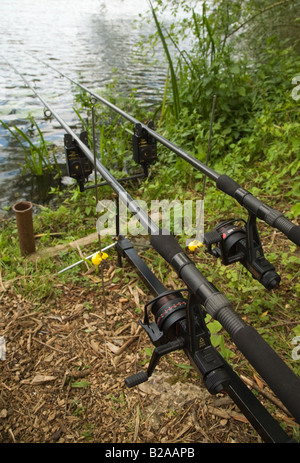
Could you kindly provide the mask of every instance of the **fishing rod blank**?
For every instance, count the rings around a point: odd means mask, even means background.
[[[242,206],[247,209],[249,213],[254,215],[265,222],[269,225],[285,234],[291,241],[300,247],[300,226],[296,225],[288,219],[280,212],[265,204],[242,187],[230,177],[225,174],[219,174],[159,134],[154,130],[150,128],[94,92],[42,60],[27,53],[28,55],[42,63],[84,90],[85,91],[123,117],[134,124],[140,124],[151,136],[204,174],[209,178],[214,181],[218,189],[232,197]]]
[[[139,220],[141,224],[147,232],[155,234],[160,232],[158,227],[143,210],[139,205],[103,165],[103,164],[96,160],[96,165],[94,165],[94,155],[90,150],[66,123],[48,103],[44,99],[15,67],[8,62],[8,63],[17,74],[22,78],[25,83],[42,103],[52,114],[54,118],[58,121],[62,128],[70,135],[71,135],[86,156],[106,181],[109,186],[113,189],[118,196],[127,207]]]
[[[51,65],[38,58],[27,53],[35,59],[39,61],[77,86],[78,86],[91,95],[96,99],[101,102],[126,119],[134,124],[140,124],[143,129],[147,130],[150,135],[162,144],[180,156],[206,175],[213,180],[216,181],[219,176],[214,170],[207,167],[207,166],[191,156],[183,150],[175,145],[152,129],[147,126],[116,106],[85,86],[55,68]]]

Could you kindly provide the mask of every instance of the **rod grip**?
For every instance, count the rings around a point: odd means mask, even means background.
[[[163,229],[159,229],[158,233],[152,234],[151,237],[151,244],[156,251],[170,264],[175,255],[183,252],[183,250],[174,236],[170,232],[169,230]]]
[[[165,232],[164,234],[153,235],[151,238],[151,243],[156,250],[172,265],[184,282],[193,293],[198,296],[201,303],[205,309],[214,319],[218,320],[229,334],[240,351],[266,382],[294,417],[300,425],[300,379],[285,363],[254,328],[246,324],[234,310],[229,300],[221,293],[205,278],[185,253],[175,238],[175,237]]]
[[[216,181],[217,188],[234,198],[244,207],[250,212],[270,225],[283,233],[294,243],[300,247],[300,226],[296,225],[288,219],[280,212],[268,206],[249,192],[243,188],[236,182],[225,174],[224,175],[220,175]]]
[[[300,380],[279,356],[275,352],[257,331],[249,325],[246,325],[237,331],[233,338],[235,343],[238,348],[244,355],[255,369],[262,377],[281,401],[294,417],[298,424],[300,424]]]

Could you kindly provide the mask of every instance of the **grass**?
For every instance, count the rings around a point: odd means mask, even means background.
[[[150,1],[151,10],[159,36],[161,40],[168,62],[171,79],[173,98],[174,110],[176,119],[178,119],[180,111],[180,102],[179,91],[177,81],[177,77],[174,68],[174,66],[170,51],[161,26],[151,2]]]
[[[279,234],[273,236],[273,230],[260,222],[259,227],[266,256],[275,266],[282,278],[281,289],[276,293],[267,293],[239,263],[226,267],[201,251],[193,256],[205,276],[211,281],[231,300],[241,316],[253,323],[268,340],[272,346],[278,348],[296,371],[300,372],[299,364],[292,360],[291,352],[295,347],[290,343],[299,330],[299,316],[297,306],[299,287],[297,280],[299,261],[295,246]],[[60,291],[59,283],[68,284],[74,282],[88,285],[92,282],[82,275],[82,266],[78,266],[70,272],[57,277],[57,271],[81,259],[78,250],[64,251],[53,259],[41,259],[35,263],[21,258],[18,246],[18,239],[15,224],[12,220],[3,223],[0,235],[1,278],[3,283],[9,283],[16,291],[30,298],[34,304],[41,304],[45,309],[52,297]],[[278,170],[281,145],[286,142],[293,143],[294,127],[291,127],[289,141],[273,132],[275,143],[280,143],[270,166],[270,158],[252,160],[251,156],[244,163],[248,169],[243,168],[238,146],[221,159],[214,157],[212,167],[221,173],[226,173],[270,206],[285,212],[286,216],[294,220],[299,212],[295,206],[297,195],[296,181],[290,179],[297,175],[295,159],[286,169]],[[60,203],[57,209],[44,208],[34,219],[35,233],[41,236],[37,239],[38,249],[70,242],[96,231],[96,213],[94,191],[89,190],[82,194],[76,187],[66,191],[52,190]],[[150,176],[139,186],[135,184],[127,185],[129,193],[136,199],[142,198],[149,205],[152,199],[200,199],[204,175],[159,145],[159,160],[151,169]],[[114,115],[104,108],[97,120],[97,127],[100,134],[101,161],[109,167],[112,173],[122,177],[120,169],[124,162],[124,152],[134,169],[137,168],[131,160],[130,147],[131,136],[128,124],[121,128]],[[231,198],[218,191],[213,183],[208,180],[205,193],[205,231],[210,230],[223,220],[235,217],[245,216],[245,211]],[[171,278],[181,285],[165,262],[150,249],[143,253],[157,275],[165,284]],[[80,93],[77,97],[78,115],[83,111],[84,96]],[[105,186],[101,191],[101,197],[111,198],[111,189]],[[274,123],[270,115],[264,121],[264,130]],[[115,277],[126,281],[126,276],[120,268]],[[87,255],[96,250],[90,247],[82,251]],[[217,330],[215,339],[219,344],[223,341]],[[179,241],[184,247],[186,237],[178,236]],[[133,103],[134,99],[130,97],[122,107]],[[147,115],[138,113],[140,120]],[[88,112],[91,108],[85,103],[85,108]],[[41,140],[41,146],[46,147],[45,143]],[[293,290],[288,290],[292,284]],[[134,113],[137,108],[133,106]]]
[[[295,246],[278,233],[277,237],[267,225],[259,224],[265,253],[282,277],[282,285],[279,291],[270,293],[260,286],[239,263],[226,267],[222,266],[221,262],[208,255],[202,250],[192,255],[203,274],[211,281],[232,301],[236,310],[265,336],[273,347],[279,349],[293,368],[300,374],[299,364],[292,360],[291,354],[293,347],[291,342],[299,329],[299,315],[297,305],[299,286],[297,279],[299,260]],[[0,234],[0,250],[2,284],[9,282],[17,293],[21,293],[37,304],[41,304],[46,308],[53,295],[59,293],[59,283],[68,284],[75,282],[88,285],[92,282],[82,275],[82,266],[76,267],[70,272],[57,276],[57,271],[81,259],[78,251],[72,250],[62,251],[56,258],[40,259],[36,262],[24,259],[20,255],[17,232],[15,223],[12,219],[2,223]],[[37,246],[39,250],[59,244],[65,244],[95,232],[96,220],[95,200],[93,191],[89,190],[82,194],[78,190],[61,193],[60,205],[55,211],[45,207],[34,219],[34,227],[36,235],[41,235],[37,240]],[[234,201],[216,193],[214,186],[208,184],[206,193],[207,207],[205,214],[206,230],[227,217],[229,206],[232,214],[241,215],[240,205],[234,205]],[[142,253],[159,278],[166,283],[170,277],[180,286],[180,282],[170,270],[170,266],[149,248]],[[157,193],[148,187],[150,178],[138,188],[134,187],[133,196],[143,196],[147,202]],[[196,180],[189,194],[194,198],[198,197],[197,184]],[[85,255],[91,254],[95,249],[96,244],[81,250]],[[169,195],[175,197],[179,189],[178,185],[169,188]],[[127,276],[121,268],[115,275],[124,282]],[[288,208],[288,203],[282,199],[277,208],[284,210]],[[101,190],[103,195],[111,196],[107,188]],[[179,241],[183,246],[186,238],[178,236]],[[219,332],[218,327],[213,327],[217,336]],[[108,244],[109,237],[102,244]],[[109,257],[114,261],[114,253]],[[160,170],[159,165],[153,170]]]
[[[55,155],[55,148],[50,150],[49,145],[46,141],[43,134],[34,118],[29,114],[28,119],[31,125],[31,128],[36,130],[38,139],[34,144],[32,141],[32,136],[28,134],[23,130],[16,126],[11,127],[1,119],[0,122],[3,126],[16,140],[23,150],[25,159],[25,162],[22,166],[22,171],[28,171],[34,175],[38,176],[42,176],[46,173],[49,173],[55,170],[58,176],[61,176],[61,171]]]

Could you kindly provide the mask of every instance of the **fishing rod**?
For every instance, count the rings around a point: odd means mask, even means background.
[[[111,187],[126,206],[134,215],[138,216],[141,224],[148,233],[158,233],[159,229],[155,223],[150,218],[141,208],[138,204],[112,175],[99,160],[96,160],[96,165],[94,165],[94,156],[93,154],[81,138],[77,136],[74,132],[59,115],[45,100],[19,71],[10,63],[6,59],[6,61],[10,66],[22,79],[28,87],[48,110],[50,111],[53,116],[61,126],[75,141],[87,158],[102,176],[106,180],[107,184]]]
[[[30,56],[40,62],[85,91],[94,97],[95,99],[104,104],[123,117],[134,124],[140,126],[142,130],[186,161],[213,181],[214,181],[218,189],[232,197],[242,206],[248,211],[251,216],[248,226],[252,235],[257,235],[254,225],[253,216],[265,221],[269,225],[277,229],[287,236],[294,244],[300,246],[300,226],[296,225],[287,218],[280,212],[270,207],[254,196],[226,174],[219,174],[215,171],[194,157],[159,134],[152,128],[142,123],[93,91],[41,59],[28,53],[26,53]],[[251,249],[251,254],[255,254],[255,250]]]
[[[235,311],[230,301],[211,283],[206,278],[187,255],[173,235],[167,230],[160,229],[138,205],[98,159],[93,167],[100,173],[130,211],[134,214],[150,235],[151,245],[173,268],[187,288],[168,291],[135,252],[129,240],[120,235],[117,249],[122,257],[128,257],[148,283],[149,287],[156,296],[152,301],[145,305],[144,322],[140,322],[155,347],[147,371],[138,373],[126,379],[127,386],[131,387],[148,380],[160,359],[164,354],[183,349],[193,365],[202,376],[205,384],[210,393],[215,394],[224,391],[235,401],[252,424],[267,442],[287,442],[291,441],[278,424],[261,405],[236,374],[210,342],[210,336],[203,317],[206,313],[219,322],[229,334],[240,351],[271,388],[300,425],[300,380],[254,328],[247,324]],[[68,125],[34,88],[19,71],[10,65],[41,102],[51,113],[65,131],[75,139],[90,162],[95,163],[93,154]],[[156,322],[150,323],[147,311],[149,304]],[[188,291],[188,300],[182,297],[182,291]]]
[[[133,142],[134,160],[143,164],[145,175],[147,175],[147,163],[156,159],[155,147],[152,140],[160,142],[205,174],[203,188],[205,188],[206,175],[215,181],[218,188],[236,199],[248,212],[248,220],[238,219],[232,219],[223,221],[212,230],[204,234],[203,243],[206,247],[206,251],[213,257],[221,259],[223,265],[230,265],[239,261],[250,272],[252,276],[262,284],[266,289],[271,290],[279,286],[281,279],[280,275],[276,272],[274,267],[265,257],[257,226],[257,218],[263,219],[269,224],[283,232],[296,244],[300,245],[300,227],[294,224],[277,211],[269,207],[240,186],[236,182],[226,175],[219,175],[206,165],[191,156],[157,133],[151,125],[146,126],[116,106],[86,87],[37,57],[33,57],[73,83],[92,95],[94,99],[100,101],[131,122],[135,124]],[[193,252],[203,244],[196,235],[196,239],[189,243],[189,249]],[[146,147],[145,155],[138,154]],[[215,99],[214,97],[212,112],[213,119]]]

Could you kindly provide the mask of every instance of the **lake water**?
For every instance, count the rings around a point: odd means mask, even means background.
[[[139,14],[146,12],[149,8],[147,0],[47,0],[1,0],[0,32],[1,36],[0,69],[0,118],[10,125],[16,125],[23,130],[29,127],[27,118],[29,113],[33,115],[45,136],[46,140],[63,147],[63,130],[55,120],[50,121],[46,119],[40,102],[7,63],[6,60],[15,66],[67,123],[74,128],[79,120],[72,110],[74,96],[72,84],[34,58],[41,58],[74,79],[79,80],[87,87],[93,90],[104,89],[106,84],[119,77],[124,91],[137,87],[137,97],[149,104],[159,98],[158,93],[162,91],[166,76],[166,64],[164,58],[156,65],[145,65],[141,58],[141,53],[136,46],[144,33],[154,31],[154,24],[146,25],[142,31],[134,21],[140,22]],[[20,166],[24,161],[24,151],[1,125],[0,130],[0,215],[18,199],[33,200],[33,188],[31,180],[20,176]]]

